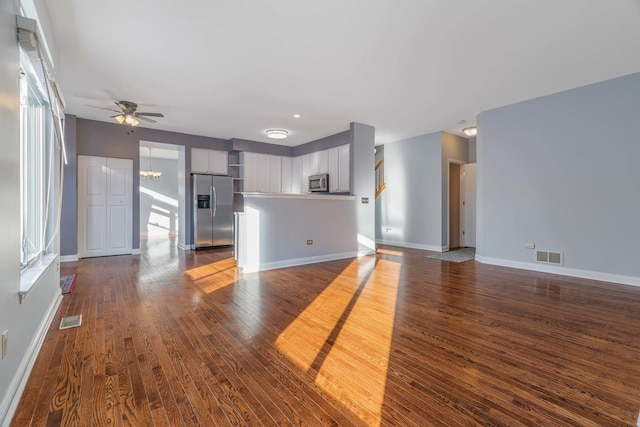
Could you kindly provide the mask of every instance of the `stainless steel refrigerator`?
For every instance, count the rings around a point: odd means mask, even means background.
[[[234,238],[233,233],[233,177],[196,174],[192,174],[193,203],[193,224],[195,248],[233,245]]]

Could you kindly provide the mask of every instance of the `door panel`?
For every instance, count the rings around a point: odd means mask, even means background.
[[[84,242],[83,248],[85,252],[92,252],[103,253],[106,246],[104,228],[105,223],[104,212],[104,205],[97,206],[85,206],[84,212],[84,221],[85,227],[82,234]]]
[[[108,242],[107,255],[132,254],[132,179],[133,161],[130,159],[107,158],[107,174],[108,180],[107,185],[108,199],[107,197],[108,230]]]
[[[106,158],[79,155],[77,160],[78,174],[77,200],[78,206],[78,257],[102,256],[106,254],[107,243],[106,232],[107,227],[106,220],[106,207],[107,203],[106,184]]]
[[[110,238],[110,251],[123,251],[127,249],[127,233],[123,226],[126,222],[126,206],[114,206],[116,205],[110,207],[110,231],[111,229]]]

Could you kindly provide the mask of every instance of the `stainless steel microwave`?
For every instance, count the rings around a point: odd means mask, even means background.
[[[309,176],[308,182],[308,186],[309,192],[329,192],[329,179],[328,174],[320,174],[318,175],[313,175]]]

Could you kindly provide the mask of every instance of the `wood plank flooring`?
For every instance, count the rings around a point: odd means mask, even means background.
[[[79,273],[73,294],[65,296],[36,362],[12,423],[16,426],[74,425],[83,426],[188,426],[355,425],[458,426],[462,425],[635,426],[640,405],[640,288],[489,266],[472,261],[459,264],[424,258],[427,252],[382,246],[376,256],[243,275],[235,268],[229,249],[182,252],[165,239],[143,241],[142,255],[88,259],[62,265],[62,274]],[[82,313],[84,322],[79,328],[58,331],[61,317]]]

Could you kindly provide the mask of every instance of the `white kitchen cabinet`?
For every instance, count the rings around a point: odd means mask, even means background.
[[[270,174],[271,166],[271,156],[266,154],[257,154],[258,163],[257,168],[258,183],[257,184],[257,191],[266,193],[271,192],[270,184],[271,172]]]
[[[274,193],[278,193],[282,192],[282,157],[273,155],[270,158],[270,175],[269,179],[270,181],[270,192]]]
[[[292,171],[293,159],[290,157],[281,157],[281,193],[292,193]]]
[[[243,152],[239,154],[242,166],[241,168],[243,181],[243,191],[248,192],[258,192],[258,158],[256,153]]]
[[[328,150],[324,150],[316,152],[317,160],[317,162],[315,174],[321,174],[328,173]]]
[[[191,172],[196,173],[201,173],[223,175],[228,175],[228,153],[225,151],[204,149],[195,147],[191,149]]]
[[[349,145],[342,145],[344,146],[335,147],[328,150],[329,172],[329,184],[330,192],[349,192],[350,190]]]
[[[297,157],[293,158],[292,162],[291,183],[291,193],[300,193],[307,190],[303,190],[304,186],[303,185],[303,160],[301,155]]]
[[[308,185],[308,180],[309,176],[316,173],[317,161],[317,155],[316,157],[313,152],[302,156],[302,188],[301,186],[303,192],[309,192]]]

